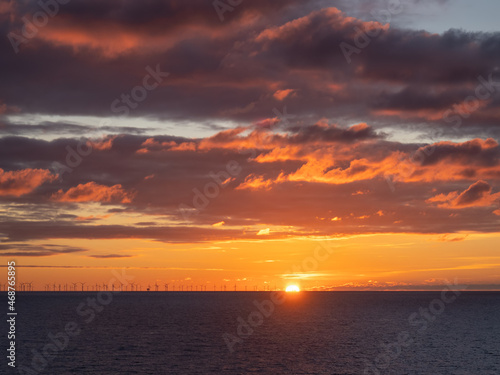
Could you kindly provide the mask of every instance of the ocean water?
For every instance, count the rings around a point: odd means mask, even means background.
[[[17,353],[16,370],[7,367],[4,359],[0,373],[41,374],[333,374],[426,374],[487,375],[500,374],[500,292],[462,292],[457,296],[451,292],[444,296],[439,292],[303,292],[296,294],[273,294],[267,292],[125,292],[98,295],[94,292],[34,292],[17,294],[16,341]],[[2,348],[6,345],[6,334],[2,338]]]

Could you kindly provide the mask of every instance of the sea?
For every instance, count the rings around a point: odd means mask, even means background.
[[[267,292],[17,292],[15,328],[15,368],[8,365],[9,344],[6,326],[2,326],[2,343],[4,358],[0,367],[0,374],[97,374],[101,375],[112,374],[311,374],[478,375],[500,375],[500,293],[463,291],[433,292],[306,292],[295,293]]]

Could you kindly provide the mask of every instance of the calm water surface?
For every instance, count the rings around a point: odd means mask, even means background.
[[[464,292],[452,302],[443,303],[440,292],[304,292],[287,296],[281,304],[265,302],[263,313],[259,312],[255,302],[270,301],[270,292],[185,292],[141,293],[121,292],[94,302],[97,293],[32,293],[17,294],[17,364],[23,368],[4,373],[49,374],[340,374],[426,374],[487,375],[500,374],[500,293],[484,292]],[[73,337],[63,333],[69,322]],[[65,349],[57,349],[49,334],[61,345]],[[5,348],[6,335],[2,335],[2,347]],[[4,362],[0,371],[10,370]]]

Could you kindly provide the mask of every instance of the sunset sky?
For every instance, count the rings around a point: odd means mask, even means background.
[[[0,1],[0,253],[3,267],[12,259],[18,266],[18,282],[32,282],[39,291],[46,285],[79,282],[106,284],[121,267],[141,285],[207,286],[207,291],[225,284],[228,290],[279,288],[292,284],[311,290],[392,289],[436,289],[456,279],[471,289],[500,289],[500,42],[498,1],[405,0],[371,1],[325,0],[260,0],[226,1],[198,0],[130,1],[66,0],[43,7],[36,1]]]

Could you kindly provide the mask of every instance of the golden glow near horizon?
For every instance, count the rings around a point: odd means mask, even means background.
[[[79,246],[89,248],[88,252],[64,254],[44,257],[12,257],[18,267],[18,281],[25,283],[34,282],[34,290],[44,290],[49,283],[52,290],[68,283],[85,282],[91,291],[96,285],[106,283],[114,277],[113,270],[125,269],[127,274],[133,276],[133,283],[141,285],[144,291],[149,284],[153,291],[158,284],[160,290],[187,290],[226,291],[285,290],[288,285],[298,285],[303,290],[349,290],[356,289],[397,290],[438,288],[447,281],[451,282],[456,278],[462,283],[469,285],[494,285],[499,283],[500,256],[498,252],[499,235],[495,234],[463,234],[446,237],[439,235],[395,234],[375,234],[316,240],[306,239],[247,241],[218,241],[194,244],[167,244],[141,239],[113,240],[79,240]],[[52,240],[53,244],[61,247],[72,244],[70,240]],[[127,254],[127,257],[101,257],[101,254]],[[474,254],[470,254],[470,248],[477,249]]]
[[[286,287],[285,291],[288,292],[297,293],[295,292],[300,292],[300,288],[296,285],[290,285]]]

